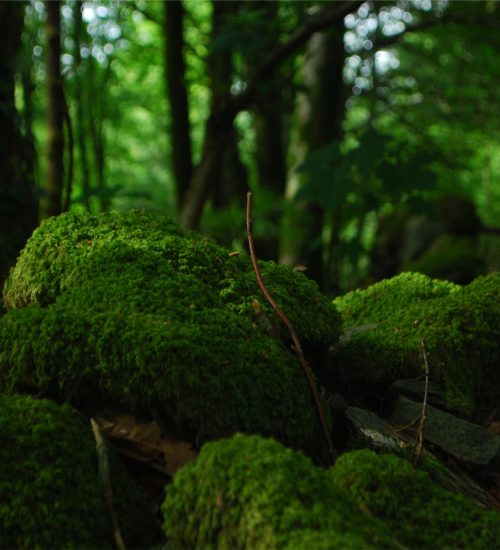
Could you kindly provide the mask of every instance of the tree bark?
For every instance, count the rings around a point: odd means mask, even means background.
[[[283,120],[286,109],[284,105],[284,96],[282,84],[283,72],[278,68],[271,82],[267,83],[261,94],[261,99],[254,109],[254,126],[256,137],[256,161],[258,184],[266,189],[266,195],[273,200],[273,205],[268,214],[268,224],[279,224],[282,215],[283,199],[286,186],[287,174],[285,150],[285,132]],[[278,260],[279,250],[279,228],[275,233],[271,232],[267,235],[255,239],[257,254],[263,260]],[[279,5],[277,0],[263,2],[252,2],[258,9],[265,10],[267,20],[275,20],[278,16]]]
[[[312,35],[333,25],[343,20],[344,16],[356,9],[363,2],[358,0],[349,0],[333,3],[316,15],[307,18],[299,28],[289,37],[288,41],[278,45],[263,61],[256,69],[252,78],[248,81],[245,91],[238,95],[227,98],[219,105],[212,105],[212,110],[206,124],[204,142],[201,161],[194,171],[186,196],[180,216],[181,225],[188,228],[194,229],[198,227],[205,202],[212,192],[212,186],[217,174],[217,167],[235,116],[242,110],[246,109],[255,103],[259,95],[258,86],[273,76],[275,69],[293,53],[303,46]]]
[[[75,91],[74,95],[76,102],[76,120],[75,129],[78,152],[78,158],[81,170],[82,198],[83,204],[88,211],[91,211],[90,204],[91,187],[90,174],[90,170],[87,145],[87,139],[88,133],[85,114],[87,102],[81,77],[82,63],[80,48],[84,34],[82,15],[83,4],[82,0],[78,0],[74,7],[74,49],[75,71]]]
[[[213,190],[212,195],[212,206],[216,209],[224,209],[236,200],[244,208],[248,186],[248,175],[245,167],[240,159],[238,145],[238,134],[232,122],[230,129],[225,141],[224,151],[219,159],[220,165],[216,178],[210,185]],[[231,81],[234,70],[232,53],[230,49],[225,49],[212,54],[209,59],[209,69],[212,106],[217,109],[229,100]],[[224,26],[236,15],[242,4],[235,1],[213,1],[212,28],[212,39],[216,39]]]
[[[304,72],[305,92],[299,95],[297,111],[297,124],[299,128],[299,135],[295,137],[301,144],[295,144],[296,155],[295,165],[301,164],[312,153],[330,142],[341,139],[341,126],[345,111],[343,72],[345,56],[343,42],[344,27],[343,20],[339,20],[331,30],[317,34],[309,41]],[[308,276],[317,281],[321,288],[325,288],[325,267],[323,257],[323,232],[325,212],[322,206],[305,201],[297,205],[291,205],[287,207],[283,224],[281,258],[282,263],[293,265],[305,265]],[[302,175],[294,174],[290,179],[290,185],[287,193],[289,201],[293,201],[293,196],[305,182]],[[334,214],[337,222],[340,211]]]
[[[48,91],[46,123],[47,127],[47,139],[46,144],[47,160],[45,182],[45,189],[46,195],[42,203],[42,218],[61,214],[64,179],[64,132],[63,128],[64,118],[64,104],[63,85],[60,60],[61,53],[60,34],[60,0],[46,0],[45,4],[47,16],[46,25],[46,34],[47,38],[46,51],[47,83]]]
[[[0,170],[0,290],[9,269],[14,263],[17,255],[38,223],[37,203],[35,195],[32,151],[21,132],[19,116],[16,109],[14,91],[18,56],[21,46],[21,36],[23,24],[24,4],[16,2],[0,2]],[[0,311],[2,306],[0,301]]]
[[[164,29],[166,48],[165,52],[167,95],[170,106],[171,128],[170,132],[172,151],[171,159],[176,185],[177,205],[181,209],[192,175],[193,167],[188,105],[185,71],[183,26],[184,14],[183,4],[181,0],[164,1],[165,17]]]

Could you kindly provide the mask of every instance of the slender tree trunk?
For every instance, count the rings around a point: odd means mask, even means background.
[[[166,43],[166,74],[167,94],[170,107],[171,125],[172,163],[176,185],[177,204],[180,210],[192,176],[193,167],[188,106],[188,97],[186,85],[183,30],[184,12],[182,0],[172,0],[164,2],[165,16],[165,24],[164,31]]]
[[[205,203],[213,190],[213,186],[218,177],[224,152],[228,137],[231,133],[235,112],[221,108],[212,111],[207,122],[206,127],[201,160],[193,174],[186,196],[180,218],[180,223],[183,227],[194,229],[198,227]]]
[[[84,31],[82,16],[82,12],[83,4],[82,0],[78,0],[74,8],[74,47],[75,81],[76,119],[75,131],[78,150],[78,157],[81,171],[82,195],[82,200],[85,207],[90,212],[90,203],[91,185],[90,178],[90,169],[88,156],[87,141],[89,134],[86,124],[86,119],[85,112],[87,103],[81,76],[82,62],[80,50]]]
[[[0,290],[10,267],[14,264],[16,257],[37,224],[37,206],[34,189],[33,159],[29,156],[31,149],[22,136],[20,126],[20,118],[16,110],[14,93],[16,68],[21,44],[21,35],[23,22],[24,4],[15,2],[0,2],[0,176]],[[2,306],[0,300],[0,311]]]
[[[89,88],[92,96],[96,100],[86,105],[89,109],[88,116],[92,122],[90,125],[90,134],[94,159],[95,171],[96,191],[99,198],[99,209],[104,212],[108,211],[111,201],[106,189],[105,158],[105,138],[104,125],[106,113],[106,93],[104,90],[108,82],[111,71],[111,59],[108,59],[108,63],[101,78],[98,77],[99,68],[93,58],[89,56]]]
[[[306,63],[304,69],[305,92],[298,99],[297,120],[300,133],[297,137],[302,145],[295,144],[296,155],[295,167],[302,162],[309,154],[334,140],[341,140],[341,126],[345,111],[343,76],[343,69],[345,57],[343,42],[344,25],[341,19],[328,31],[318,33],[311,38],[308,46]],[[303,202],[297,205],[293,204],[287,208],[283,224],[281,256],[281,262],[291,265],[305,265],[309,277],[317,281],[322,289],[325,284],[325,267],[323,257],[323,244],[324,210],[320,205]],[[293,201],[293,196],[304,183],[303,178],[295,173],[290,179],[290,184],[287,193],[289,201]]]
[[[285,147],[285,135],[283,120],[285,110],[283,89],[282,84],[283,72],[279,67],[273,78],[268,84],[254,110],[254,127],[256,135],[256,159],[257,175],[259,186],[265,187],[267,200],[273,200],[273,205],[268,211],[268,223],[272,225],[276,224],[279,226],[283,210],[283,202],[286,185],[287,175]],[[260,259],[278,261],[279,251],[279,230],[275,234],[271,233],[265,236],[256,237],[255,242],[257,253]],[[271,0],[264,2],[252,2],[254,8],[265,11],[267,20],[275,20],[278,16],[279,4],[277,0]]]
[[[186,195],[180,217],[181,225],[188,228],[195,229],[199,224],[204,205],[213,190],[213,183],[216,179],[218,166],[235,117],[239,112],[254,105],[259,95],[256,85],[267,82],[274,76],[277,69],[285,60],[303,46],[312,35],[342,21],[345,16],[358,8],[362,0],[345,0],[341,2],[333,2],[323,9],[319,13],[309,17],[291,34],[286,42],[280,43],[266,55],[256,68],[244,91],[236,97],[225,97],[219,105],[212,104],[211,113],[207,120],[201,160],[194,172]]]
[[[32,68],[32,53],[30,48],[28,54],[24,56],[23,63],[21,70],[21,78],[23,93],[23,112],[22,112],[24,132],[25,149],[26,175],[27,179],[34,190],[37,180],[36,176],[37,164],[36,150],[35,143],[35,139],[33,131],[33,93],[35,90],[35,85],[33,81]]]
[[[212,198],[212,205],[216,210],[225,208],[235,201],[244,206],[248,189],[248,175],[245,167],[240,159],[238,145],[239,136],[232,122],[231,127],[225,141],[224,151],[219,159],[220,167],[217,177],[209,186],[213,189]],[[209,60],[209,72],[211,83],[211,97],[212,105],[216,108],[220,108],[230,95],[230,87],[234,69],[233,65],[232,52],[227,49],[213,54]],[[241,3],[233,1],[213,1],[212,28],[212,37],[217,38],[222,29],[238,11],[241,7]]]
[[[46,195],[42,204],[42,218],[57,215],[61,212],[64,180],[64,134],[63,130],[64,114],[64,106],[63,85],[60,61],[61,52],[60,37],[60,0],[46,0],[45,4],[47,16],[46,25],[47,42],[46,48],[47,83],[48,89],[47,112],[47,143],[46,147],[47,157],[45,184]]]

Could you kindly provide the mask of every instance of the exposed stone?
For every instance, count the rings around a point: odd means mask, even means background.
[[[423,434],[425,439],[440,448],[453,457],[474,467],[494,469],[500,465],[500,437],[492,435],[486,428],[472,423],[429,405],[426,410],[426,417]],[[422,411],[422,404],[410,400],[401,395],[396,405],[391,417],[394,424],[399,425],[407,425],[420,415]]]

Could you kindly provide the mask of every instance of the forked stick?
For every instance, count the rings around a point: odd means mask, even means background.
[[[338,456],[332,443],[318,389],[310,367],[304,355],[302,347],[299,338],[293,325],[287,316],[278,305],[264,283],[257,259],[255,251],[253,236],[253,226],[251,217],[252,207],[252,192],[247,192],[247,199],[246,220],[248,244],[253,266],[259,286],[266,299],[287,328],[292,339],[297,356],[299,360],[308,383],[309,387],[321,425],[328,452],[333,463],[334,463]]]

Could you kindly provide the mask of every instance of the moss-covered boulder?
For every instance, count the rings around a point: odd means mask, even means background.
[[[244,254],[236,255],[197,234],[184,232],[169,220],[141,213],[105,214],[96,216],[67,214],[45,221],[27,244],[5,286],[4,299],[10,311],[0,319],[0,389],[9,391],[40,392],[88,409],[103,402],[151,415],[201,442],[240,431],[255,432],[279,438],[288,444],[304,448],[315,446],[317,422],[303,375],[289,346],[288,335],[258,290],[250,259]],[[337,311],[307,278],[289,268],[263,262],[262,275],[280,305],[290,317],[312,359],[324,357],[327,348],[337,341],[341,323]]]
[[[393,455],[378,455],[368,450],[360,450],[347,453],[341,456],[330,472],[332,479],[351,494],[360,505],[376,518],[382,520],[394,537],[407,548],[496,549],[500,548],[500,513],[483,510],[462,496],[446,491],[434,483],[427,472],[415,469],[409,462]]]
[[[109,548],[113,546],[112,531],[108,524],[104,498],[104,490],[97,471],[96,449],[90,428],[81,415],[67,405],[60,406],[49,400],[23,396],[2,394],[0,401],[0,548],[61,548],[90,547]],[[113,481],[115,508],[125,544],[131,547],[147,547],[159,542],[161,533],[140,490],[136,487],[116,458],[111,464],[111,476]]]
[[[338,390],[376,407],[394,380],[401,378],[412,378],[423,374],[424,365],[421,342],[423,341],[428,352],[431,379],[441,384],[448,404],[468,417],[477,418],[500,406],[500,366],[498,360],[500,353],[500,272],[481,277],[464,287],[449,282],[434,280],[421,274],[404,273],[392,279],[382,281],[364,290],[356,290],[333,301],[342,314],[347,336],[337,348],[331,363],[333,378]]]
[[[285,448],[275,441],[255,436],[238,435],[232,438],[206,444],[196,461],[184,467],[176,474],[173,484],[168,488],[165,502],[162,508],[165,532],[171,548],[396,548],[381,522],[362,512],[348,492],[333,482],[327,471],[315,467],[309,459],[302,454]]]
[[[476,239],[444,233],[437,238],[421,257],[403,265],[402,271],[420,272],[431,277],[452,281],[462,284],[470,283],[475,277],[483,274],[485,270],[484,260],[480,253],[479,247]]]

